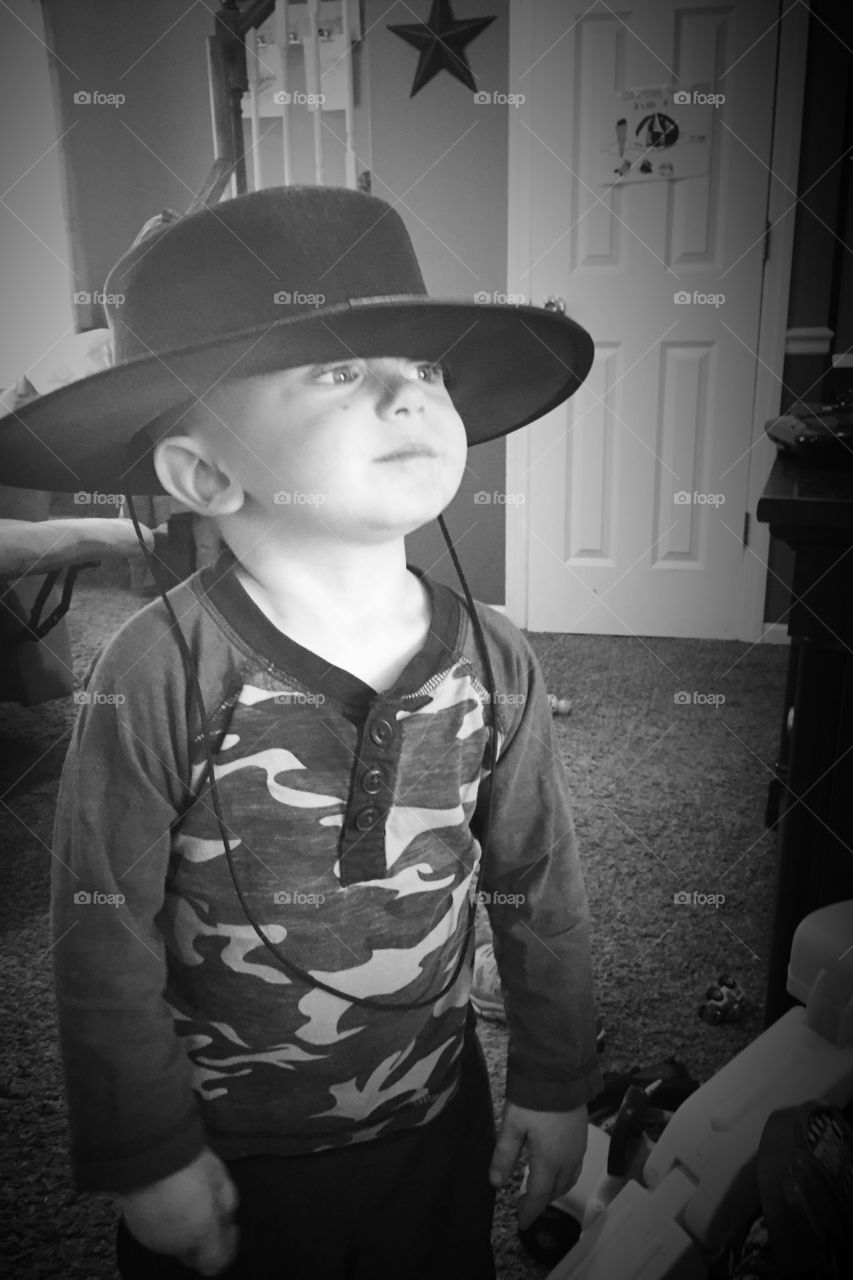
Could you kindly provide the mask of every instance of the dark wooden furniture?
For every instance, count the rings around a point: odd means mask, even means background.
[[[801,467],[787,459],[777,458],[757,509],[757,518],[795,551],[795,562],[788,627],[791,645],[776,783],[771,784],[767,818],[778,830],[776,899],[769,966],[765,1024],[775,1021],[792,1003],[785,986],[791,942],[797,923],[813,909],[853,896],[853,473]]]

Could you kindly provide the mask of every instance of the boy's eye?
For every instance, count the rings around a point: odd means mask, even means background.
[[[416,366],[419,379],[430,383],[439,384],[446,384],[448,380],[448,371],[445,366],[438,362],[423,362]]]
[[[347,385],[356,381],[364,372],[364,361],[353,361],[346,363],[316,367],[313,374],[314,380],[324,385]],[[449,382],[449,370],[439,362],[412,362],[406,362],[410,372],[405,375],[426,383],[446,386]]]
[[[361,365],[353,363],[319,368],[315,374],[316,380],[327,385],[344,385],[357,379],[361,371]]]

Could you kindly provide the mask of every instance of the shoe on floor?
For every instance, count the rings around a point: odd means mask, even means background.
[[[477,1014],[486,1019],[506,1023],[506,1018],[500,981],[492,943],[486,941],[475,948],[473,978],[470,999]]]

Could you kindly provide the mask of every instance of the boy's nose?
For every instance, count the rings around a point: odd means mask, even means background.
[[[376,381],[380,412],[384,414],[406,414],[422,411],[425,404],[425,393],[423,384],[402,368],[386,366],[375,371]]]
[[[425,402],[424,389],[420,383],[414,383],[406,378],[387,378],[379,391],[379,412],[406,415],[423,412]]]

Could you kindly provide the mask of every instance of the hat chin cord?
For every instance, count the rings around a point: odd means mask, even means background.
[[[329,985],[286,958],[265,934],[252,913],[237,878],[228,833],[219,798],[207,717],[195,663],[167,593],[168,589],[156,558],[145,542],[131,495],[126,495],[126,505],[137,537],[167,613],[181,653],[186,675],[200,719],[206,765],[205,779],[209,780],[211,801],[232,881],[244,914],[260,940],[288,974],[349,1003],[390,1012],[398,1012],[430,1007],[451,990],[458,978],[469,951],[469,939],[473,932],[477,895],[471,894],[465,933],[451,977],[439,990],[427,998],[411,1002],[380,1001],[354,995]],[[490,718],[488,792],[481,850],[480,881],[483,872],[492,817],[493,782],[497,759],[496,691],[493,671],[481,624],[471,594],[442,515],[438,514],[438,522],[463,591],[487,675],[490,704]]]

